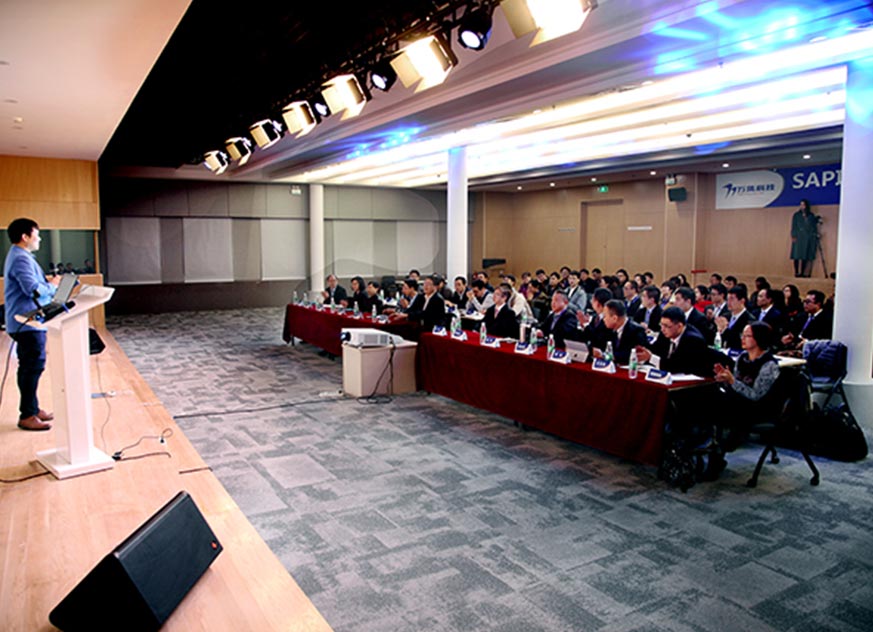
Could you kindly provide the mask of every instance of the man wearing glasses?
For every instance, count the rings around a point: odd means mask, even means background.
[[[785,347],[791,349],[801,349],[806,340],[832,339],[833,317],[831,312],[823,309],[825,300],[824,293],[818,290],[810,290],[803,302],[804,310],[807,315],[807,319],[798,337],[795,337],[793,333],[788,333],[780,339]]]

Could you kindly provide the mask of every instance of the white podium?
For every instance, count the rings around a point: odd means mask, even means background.
[[[66,313],[57,316],[45,323],[29,322],[32,327],[47,330],[48,361],[52,380],[53,410],[54,414],[53,429],[56,441],[54,449],[37,452],[37,460],[59,479],[81,475],[113,467],[114,459],[94,446],[90,370],[88,314],[90,310],[108,301],[114,293],[114,287],[87,286],[74,298],[75,306]]]

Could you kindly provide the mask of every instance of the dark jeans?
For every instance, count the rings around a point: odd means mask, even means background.
[[[20,419],[25,419],[37,414],[39,410],[39,405],[37,397],[37,389],[40,377],[45,368],[46,360],[46,333],[41,331],[26,331],[10,335],[17,342],[17,354],[19,361],[17,380],[21,398],[20,405]]]

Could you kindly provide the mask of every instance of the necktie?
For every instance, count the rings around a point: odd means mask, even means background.
[[[732,315],[729,323],[728,328],[732,328],[736,321],[738,316]]]
[[[671,339],[670,346],[668,353],[668,358],[672,357],[673,353],[675,352],[676,346],[676,341]]]
[[[804,325],[801,333],[805,332],[808,326],[810,325],[814,318],[814,316],[810,315]]]

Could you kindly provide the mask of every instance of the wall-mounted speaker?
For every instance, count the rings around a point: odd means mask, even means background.
[[[117,630],[148,632],[157,631],[223,549],[205,519],[188,493],[183,491],[178,494],[109,554],[61,601],[49,615],[50,622],[65,632]]]
[[[685,187],[677,187],[668,189],[668,199],[672,202],[679,202],[687,200],[687,191]]]

